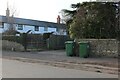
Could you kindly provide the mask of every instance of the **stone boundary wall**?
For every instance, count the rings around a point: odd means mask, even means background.
[[[84,41],[89,42],[90,46],[90,56],[101,57],[118,57],[118,49],[120,49],[120,46],[118,44],[119,42],[115,39],[81,39],[78,41]]]

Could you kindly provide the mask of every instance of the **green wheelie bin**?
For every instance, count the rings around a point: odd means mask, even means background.
[[[73,56],[74,44],[74,42],[72,41],[69,41],[65,42],[66,47],[65,45],[66,51],[67,56]]]
[[[90,48],[89,43],[87,42],[80,42],[78,43],[79,45],[79,57],[83,58],[87,58],[89,56]]]

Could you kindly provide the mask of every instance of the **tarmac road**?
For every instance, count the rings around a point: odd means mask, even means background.
[[[54,50],[52,51],[48,51],[34,52],[14,52],[6,51],[2,51],[2,55],[3,59],[5,57],[19,57],[23,58],[36,59],[43,60],[54,61],[67,62],[71,62],[75,63],[79,62],[77,63],[86,62],[95,62],[99,63],[97,62],[102,63],[107,63],[114,64],[114,65],[111,65],[113,66],[115,65],[116,66],[118,67],[119,66],[115,64],[117,64],[118,64],[118,59],[108,58],[100,58],[102,57],[98,58],[84,58],[74,57],[70,57],[66,56],[66,52],[63,50]]]
[[[88,58],[84,58],[74,57],[70,57],[66,56],[66,52],[63,50],[51,50],[53,51],[48,51],[32,52],[16,52],[6,51],[2,51],[2,58],[11,59],[25,62],[28,61],[26,62],[38,63],[42,64],[42,63],[46,65],[61,67],[72,69],[74,69],[72,68],[82,70],[89,71],[90,71],[102,73],[115,74],[117,75],[118,73],[118,62],[117,58],[104,58],[100,57],[99,59],[98,57],[90,58],[92,57]]]
[[[116,75],[101,73],[93,72],[85,71],[70,69],[56,67],[44,65],[36,63],[21,62],[19,61],[13,60],[3,59],[2,62],[3,60],[2,69],[3,71],[1,72],[3,73],[2,76],[4,78],[118,78],[118,76]]]

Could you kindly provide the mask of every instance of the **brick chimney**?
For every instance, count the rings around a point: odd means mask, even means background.
[[[9,17],[10,13],[9,8],[7,8],[6,13],[6,17]]]
[[[57,23],[60,24],[61,19],[59,15],[58,15],[57,19]]]
[[[6,17],[9,17],[10,15],[10,11],[8,5],[8,1],[7,4],[7,8],[6,13]]]

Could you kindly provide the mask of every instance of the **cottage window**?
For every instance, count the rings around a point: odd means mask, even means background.
[[[0,27],[3,28],[4,27],[4,23],[2,22],[0,22]]]
[[[35,26],[35,31],[39,31],[39,26]]]
[[[48,27],[44,27],[44,31],[48,31]]]
[[[18,26],[18,30],[23,30],[23,25],[19,24]]]

